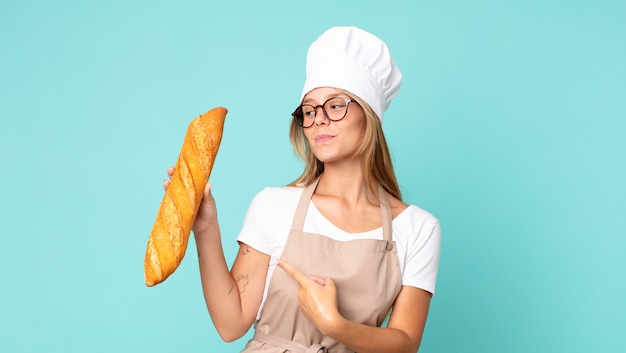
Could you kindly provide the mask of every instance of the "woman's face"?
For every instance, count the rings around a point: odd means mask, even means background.
[[[332,121],[326,118],[321,108],[317,108],[313,124],[312,126],[303,129],[306,138],[315,156],[323,163],[329,163],[341,161],[357,157],[356,153],[363,139],[366,128],[366,121],[363,109],[355,102],[350,102],[345,117],[338,121]],[[309,104],[313,106],[321,105],[331,98],[335,97],[350,98],[339,89],[327,87],[321,87],[313,90],[306,94],[303,100],[302,104]]]

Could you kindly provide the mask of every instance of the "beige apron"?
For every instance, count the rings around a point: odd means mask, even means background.
[[[304,221],[310,201],[320,178],[304,189],[296,211],[292,225],[281,259],[290,264],[307,276],[330,277],[335,281],[338,295],[338,307],[340,312],[346,319],[372,326],[380,326],[384,320],[400,290],[401,278],[396,251],[395,244],[392,240],[392,218],[388,200],[383,189],[379,185],[379,195],[382,218],[383,240],[367,239],[360,239],[344,242],[334,240],[325,236],[302,232]],[[322,335],[315,325],[299,311],[297,294],[298,284],[284,271],[277,266],[270,280],[268,292],[261,317],[255,325],[255,335],[242,352],[280,352],[309,353],[320,352],[347,353],[353,351],[329,337]]]

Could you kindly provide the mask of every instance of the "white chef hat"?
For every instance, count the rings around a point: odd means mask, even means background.
[[[401,84],[401,73],[392,58],[386,44],[379,38],[356,27],[332,27],[322,34],[308,49],[306,67],[306,78],[301,97],[301,101],[307,93],[318,87],[333,87],[346,90],[354,94],[368,103],[381,120],[391,101],[398,92]]]

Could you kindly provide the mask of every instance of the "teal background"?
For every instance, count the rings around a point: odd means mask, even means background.
[[[332,25],[357,25],[386,40],[404,76],[403,88],[386,115],[384,126],[406,201],[430,210],[442,222],[443,240],[438,284],[420,352],[626,352],[626,26],[624,1],[323,1],[311,2],[277,1],[0,1],[0,352],[239,352],[247,339],[228,344],[219,339],[203,303],[193,239],[181,267],[164,283],[149,289],[143,283],[144,248],[163,193],[161,184],[167,167],[175,163],[188,121],[217,105],[229,108],[222,145],[212,175],[228,261],[236,254],[236,237],[250,199],[264,186],[286,184],[299,174],[303,165],[294,157],[287,138],[290,113],[299,102],[307,45]]]

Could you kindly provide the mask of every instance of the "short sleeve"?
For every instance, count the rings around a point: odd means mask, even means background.
[[[253,248],[265,254],[270,254],[270,248],[267,236],[266,219],[267,221],[269,215],[267,214],[269,197],[268,196],[268,188],[261,191],[254,197],[249,206],[243,222],[241,230],[237,238],[238,242],[244,243]]]
[[[440,257],[441,235],[441,228],[439,222],[431,216],[419,226],[415,228],[417,232],[412,238],[408,245],[407,251],[405,257],[404,269],[402,279],[403,285],[413,286],[428,291],[434,295]]]
[[[265,254],[275,257],[279,256],[286,242],[297,203],[302,192],[302,188],[284,187],[267,187],[258,193],[251,202],[243,222],[241,230],[236,240],[253,248]]]

